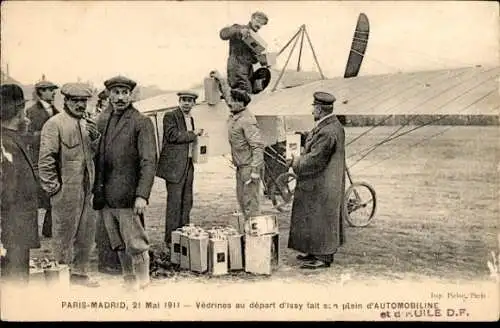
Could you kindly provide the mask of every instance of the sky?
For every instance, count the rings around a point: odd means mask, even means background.
[[[213,69],[225,72],[229,44],[219,38],[219,29],[234,23],[246,24],[252,12],[262,10],[269,16],[269,23],[258,32],[267,43],[269,51],[279,51],[304,23],[324,74],[329,78],[343,75],[358,15],[362,12],[368,16],[371,30],[368,45],[360,75],[379,74],[481,65],[499,65],[499,39],[498,5],[494,2],[410,1],[317,1],[165,1],[64,1],[8,1],[2,3],[1,56],[1,69],[8,67],[10,75],[22,83],[29,84],[37,82],[44,73],[46,78],[57,83],[73,82],[77,80],[90,81],[101,87],[104,80],[118,74],[126,75],[143,85],[155,85],[166,90],[178,90],[202,83],[204,77]],[[306,42],[301,63],[302,70],[315,70],[315,65]],[[283,67],[290,47],[278,59],[277,69]],[[298,47],[287,68],[296,69]]]

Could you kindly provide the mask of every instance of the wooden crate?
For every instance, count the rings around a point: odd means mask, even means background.
[[[224,239],[209,239],[209,268],[208,270],[211,275],[223,275],[228,273],[228,241]]]
[[[190,261],[189,240],[189,236],[183,233],[180,237],[180,246],[181,250],[180,259],[180,269],[184,269],[189,270],[190,268]]]
[[[245,271],[251,273],[269,275],[277,268],[279,261],[279,233],[271,234],[259,236],[255,236],[245,235]]]
[[[70,280],[70,275],[69,266],[65,265],[58,265],[57,267],[49,268],[44,269],[45,280],[48,286],[69,286]]]
[[[180,230],[176,230],[171,232],[171,249],[170,258],[171,256],[170,262],[173,264],[179,265],[180,263],[181,251],[180,238],[182,233]]]
[[[258,236],[269,234],[279,233],[277,215],[261,215],[259,216],[255,216],[249,218],[245,228],[245,232],[247,235]]]
[[[244,234],[238,234],[236,235],[230,235],[226,238],[228,238],[228,267],[230,271],[236,271],[244,269]]]
[[[208,245],[209,239],[208,235],[189,236],[189,252],[190,266],[190,270],[195,272],[202,273],[206,272],[208,269]]]

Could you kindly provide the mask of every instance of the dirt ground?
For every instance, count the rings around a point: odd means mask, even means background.
[[[432,278],[455,281],[487,278],[489,274],[487,263],[491,258],[491,251],[498,251],[499,201],[499,129],[495,127],[460,127],[434,126],[420,129],[380,147],[358,163],[354,164],[366,148],[384,139],[398,127],[378,127],[347,147],[348,164],[355,181],[366,181],[375,188],[377,195],[377,213],[371,224],[363,228],[346,228],[346,243],[335,256],[335,263],[331,268],[312,272],[299,269],[299,264],[295,257],[296,253],[286,248],[289,228],[290,213],[279,213],[273,209],[269,200],[263,200],[263,210],[278,214],[280,233],[280,266],[270,278],[241,273],[216,278],[186,272],[165,274],[170,279],[217,280],[244,280],[263,279],[304,280],[320,284],[338,280],[346,275],[353,279],[416,280]],[[235,223],[233,213],[237,208],[234,190],[234,173],[224,158],[211,158],[209,163],[195,166],[194,205],[191,217],[193,223],[205,228]],[[146,219],[147,230],[154,250],[158,252],[163,247],[164,219],[166,192],[163,180],[157,180],[154,186]],[[368,128],[346,128],[347,143]],[[50,256],[48,241],[44,239],[42,248],[33,252],[33,256]],[[421,142],[422,140],[441,132],[437,137]],[[94,253],[92,265],[96,267],[96,257]],[[159,276],[156,283],[165,277]]]

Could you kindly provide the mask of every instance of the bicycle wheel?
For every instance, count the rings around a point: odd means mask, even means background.
[[[344,205],[344,212],[343,210],[344,217],[350,226],[355,227],[365,227],[369,225],[375,214],[377,205],[375,189],[367,183],[363,182],[358,182],[350,185],[345,194]]]
[[[286,172],[278,176],[275,181],[269,188],[270,196],[273,206],[280,211],[284,211],[283,206],[290,203],[292,201],[297,177],[294,173]]]

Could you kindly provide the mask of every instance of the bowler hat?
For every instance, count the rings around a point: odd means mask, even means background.
[[[126,87],[130,89],[131,92],[135,87],[136,86],[136,82],[126,77],[122,76],[119,75],[109,79],[104,82],[105,87],[109,90],[114,87],[119,86]]]
[[[231,89],[231,98],[235,101],[243,102],[244,104],[244,106],[246,106],[251,102],[251,98],[246,91],[239,89]]]
[[[316,92],[313,94],[314,100],[313,105],[319,104],[320,105],[332,105],[336,100],[336,99],[332,94],[325,92]]]
[[[35,89],[58,89],[59,87],[55,84],[49,81],[43,80],[38,82],[35,85]]]
[[[265,67],[260,67],[260,68],[256,70],[253,74],[251,78],[252,86],[252,92],[253,94],[257,94],[264,90],[269,84],[271,79],[271,73],[269,69]],[[256,83],[256,81],[260,81],[260,83]]]
[[[177,96],[187,98],[193,98],[195,101],[198,97],[198,94],[194,92],[190,91],[179,91],[181,92],[177,92]]]
[[[0,98],[1,120],[8,120],[14,117],[20,111],[24,108],[18,105],[24,105],[25,101],[24,97],[24,93],[21,87],[15,84],[5,84],[0,86]]]
[[[86,84],[80,83],[67,83],[62,86],[61,90],[61,94],[62,94],[67,97],[72,98],[84,98],[86,99],[92,97],[92,93],[88,86]]]

